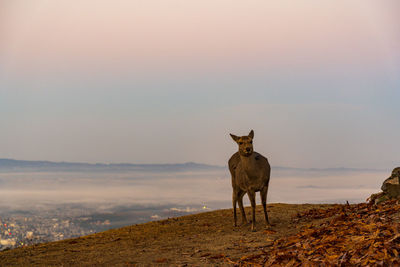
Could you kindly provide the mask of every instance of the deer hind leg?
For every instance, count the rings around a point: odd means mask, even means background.
[[[243,191],[239,191],[241,192],[238,192],[238,203],[242,217],[242,224],[247,224],[247,220],[245,211],[243,205],[243,196],[247,193]]]
[[[268,190],[268,187],[264,187],[260,192],[261,200],[264,212],[266,223],[267,225],[271,225],[269,221],[268,215],[266,207],[266,203]]]
[[[254,231],[255,231],[255,223],[256,225],[255,218],[255,214],[256,204],[255,197],[255,193],[254,191],[251,191],[247,192],[251,203],[252,213],[252,221],[251,230]]]

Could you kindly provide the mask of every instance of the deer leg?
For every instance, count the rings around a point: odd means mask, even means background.
[[[260,192],[261,200],[263,207],[266,223],[267,225],[271,225],[269,221],[268,215],[266,207],[266,202],[268,190],[268,187],[264,187]]]
[[[246,192],[241,191],[240,193],[239,191],[238,198],[238,204],[241,212],[242,218],[242,224],[247,224],[247,220],[245,211],[243,205],[243,196],[244,196]]]
[[[237,225],[237,214],[236,210],[237,194],[238,196],[237,192],[233,191],[232,198],[233,209],[234,223],[235,228]],[[240,207],[240,204],[239,205]]]
[[[255,214],[256,204],[255,197],[255,193],[254,191],[250,191],[246,193],[248,194],[251,204],[252,212],[252,221],[251,230],[254,231],[255,231]]]

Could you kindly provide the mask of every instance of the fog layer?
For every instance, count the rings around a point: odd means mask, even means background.
[[[231,208],[231,197],[232,191],[230,173],[226,170],[213,170],[211,171],[176,172],[137,172],[139,171],[105,173],[93,172],[16,172],[0,173],[0,201],[2,207],[15,208],[28,208],[53,204],[74,203],[109,206],[126,205],[162,205],[166,204],[193,205],[207,205],[213,203],[213,208]],[[342,203],[346,201],[353,202],[362,202],[372,193],[378,192],[381,184],[388,174],[379,172],[343,171],[297,171],[273,170],[269,189],[268,202],[303,203]],[[245,197],[246,202],[248,206],[247,196]]]

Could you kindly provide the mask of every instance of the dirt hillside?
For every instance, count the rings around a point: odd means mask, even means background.
[[[268,231],[266,231],[261,205],[257,207],[257,232],[250,232],[250,225],[233,227],[232,210],[220,210],[175,218],[115,229],[78,238],[42,244],[0,252],[0,266],[7,266],[15,265],[22,266],[55,266],[86,265],[121,266],[137,266],[158,264],[163,265],[196,265],[201,266],[207,264],[226,264],[221,255],[226,256],[234,260],[250,254],[269,243],[278,238],[298,232],[302,225],[310,222],[294,222],[293,219],[297,213],[312,209],[327,208],[332,205],[317,205],[305,204],[301,205],[279,204],[269,204],[268,209],[271,222],[274,226]],[[246,207],[246,211],[249,216],[250,209]]]
[[[278,265],[299,266],[305,262],[319,264],[324,263],[336,265],[348,264],[354,265],[396,263],[400,250],[399,217],[400,205],[391,203],[373,207],[364,203],[356,205],[269,204],[268,209],[272,227],[266,230],[261,206],[257,206],[257,232],[250,232],[250,225],[232,226],[232,209],[220,210],[125,227],[78,238],[42,244],[0,252],[0,266],[94,266],[150,266],[154,265],[169,266],[213,266]],[[250,213],[249,207],[245,212]]]

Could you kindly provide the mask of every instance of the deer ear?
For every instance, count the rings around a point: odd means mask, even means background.
[[[230,135],[235,142],[238,142],[236,141],[240,138],[238,136],[231,134]]]
[[[249,137],[252,139],[254,138],[254,132],[255,131],[251,130],[248,136]]]

